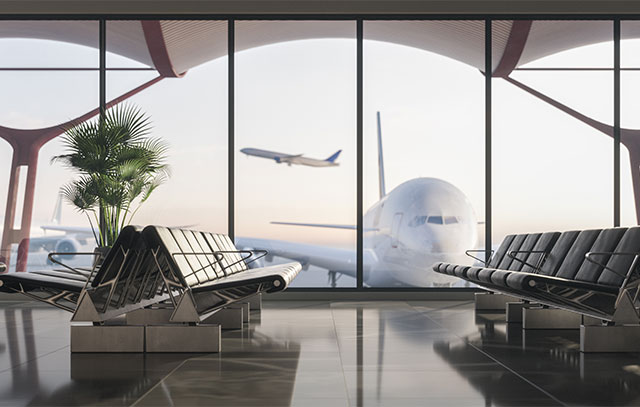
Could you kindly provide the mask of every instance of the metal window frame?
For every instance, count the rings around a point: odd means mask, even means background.
[[[235,233],[235,143],[235,20],[282,20],[353,21],[356,25],[356,184],[357,218],[356,241],[357,277],[355,287],[311,287],[289,288],[288,291],[328,292],[474,292],[476,288],[390,287],[364,287],[363,282],[363,120],[363,59],[364,21],[454,20],[485,21],[485,72],[492,71],[491,26],[493,20],[582,20],[586,21],[603,20],[611,21],[613,25],[614,58],[614,88],[613,113],[614,117],[613,164],[613,226],[620,226],[620,118],[621,114],[620,83],[620,39],[621,22],[640,20],[640,14],[561,14],[543,13],[534,14],[347,14],[158,14],[0,14],[0,20],[55,20],[59,21],[94,20],[99,22],[100,59],[99,72],[99,95],[100,117],[104,117],[106,102],[106,27],[107,21],[128,20],[227,20],[228,50],[228,175],[228,234],[233,240]],[[492,224],[492,155],[492,112],[491,75],[485,75],[485,258],[490,257]]]

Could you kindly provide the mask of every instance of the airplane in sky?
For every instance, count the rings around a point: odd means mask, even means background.
[[[252,156],[276,160],[277,163],[285,163],[291,166],[292,164],[309,166],[314,167],[327,167],[336,166],[340,165],[336,161],[342,150],[339,150],[326,159],[317,159],[305,157],[303,154],[298,154],[292,155],[254,148],[242,148],[240,151],[248,156]]]
[[[427,287],[451,285],[456,279],[433,272],[430,266],[439,261],[463,264],[470,259],[464,254],[467,249],[477,249],[478,221],[470,201],[458,188],[446,181],[434,178],[417,178],[406,181],[386,194],[380,115],[378,111],[377,117],[379,183],[380,200],[364,214],[364,284],[374,287],[411,286]],[[276,256],[300,261],[304,267],[317,266],[328,270],[333,284],[340,274],[356,277],[356,253],[352,250],[264,239],[239,237],[235,240],[237,245],[247,249],[262,249],[270,251],[269,258]],[[278,222],[271,223],[283,225],[344,229],[356,229],[355,225]]]

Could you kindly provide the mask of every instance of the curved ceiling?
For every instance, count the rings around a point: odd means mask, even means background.
[[[177,20],[147,21],[127,20],[123,21],[109,21],[107,25],[107,50],[155,68],[165,77],[179,76],[190,69],[227,53],[227,21],[195,21]],[[513,69],[546,56],[577,47],[613,40],[613,23],[609,21],[586,20],[580,21],[525,21],[495,20],[493,24],[492,34],[493,76],[507,76]],[[484,20],[433,20],[387,21],[365,21],[364,33],[365,39],[389,42],[417,48],[443,55],[484,71]],[[355,38],[355,23],[351,21],[236,21],[235,34],[236,51],[288,41],[327,38]],[[97,21],[1,21],[0,26],[0,38],[38,38],[68,42],[93,47],[98,47]],[[627,24],[623,32],[623,38],[640,38],[640,24]]]

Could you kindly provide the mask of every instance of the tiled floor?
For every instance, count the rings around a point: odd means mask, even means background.
[[[30,303],[0,303],[0,324],[5,327],[0,335],[0,405],[134,405],[288,406],[373,406],[606,405],[640,405],[640,354],[580,354],[578,350],[578,331],[522,331],[519,326],[507,327],[502,314],[476,314],[470,302],[265,302],[261,315],[252,315],[252,322],[242,331],[224,331],[222,354],[114,354],[69,354],[68,313]]]

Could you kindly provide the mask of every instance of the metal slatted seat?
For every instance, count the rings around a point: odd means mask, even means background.
[[[561,308],[597,318],[612,321],[623,300],[631,307],[637,307],[640,288],[640,278],[638,267],[640,260],[640,227],[597,230],[570,231],[560,234],[556,232],[544,233],[532,239],[532,233],[525,238],[508,236],[502,243],[498,252],[506,253],[499,262],[488,263],[486,267],[469,267],[465,273],[455,273],[459,277],[475,283],[487,289],[547,305]],[[436,263],[433,268],[436,272],[448,274],[449,268]],[[513,249],[519,239],[523,242],[520,249]],[[509,250],[502,250],[508,244]],[[511,256],[511,261],[504,259]]]
[[[101,322],[131,311],[169,300],[175,309],[172,322],[198,322],[224,306],[264,292],[274,292],[284,290],[302,269],[298,262],[252,269],[247,265],[267,252],[237,250],[229,236],[183,229],[155,226],[141,227],[127,226],[122,231],[100,267],[87,275],[52,271],[0,274],[0,290],[7,292],[18,292],[74,313],[73,321],[86,321]]]
[[[217,310],[229,304],[263,292],[269,293],[284,290],[301,270],[301,265],[295,262],[267,267],[250,269],[247,265],[265,255],[265,251],[238,250],[227,235],[158,226],[147,226],[142,233],[146,243],[150,249],[162,274],[171,281],[171,299],[177,308],[184,306],[189,319],[194,317],[194,311],[201,320]]]

